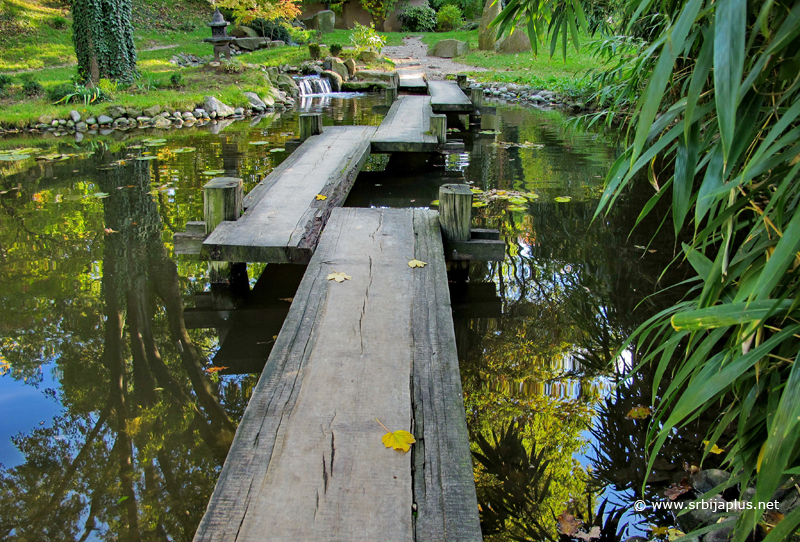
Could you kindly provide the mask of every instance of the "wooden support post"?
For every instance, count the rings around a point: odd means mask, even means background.
[[[440,222],[445,242],[470,241],[471,214],[473,194],[468,186],[464,184],[447,184],[440,187],[439,192],[439,202]]]
[[[443,114],[430,114],[430,130],[432,135],[436,136],[439,143],[442,144],[446,143],[447,139],[447,116]]]
[[[237,220],[243,211],[243,182],[241,178],[219,177],[213,179],[204,185],[204,208],[205,230],[206,234],[210,234],[218,224],[225,220],[232,221]]]
[[[210,234],[222,221],[236,221],[243,212],[243,182],[241,178],[223,177],[213,179],[204,185],[204,214],[206,234]],[[231,286],[241,282],[240,278],[243,272],[247,283],[245,264],[225,262],[209,262],[209,269],[212,297],[214,301],[214,306],[219,309],[233,308],[235,304],[234,297]]]
[[[398,94],[398,88],[396,87],[385,88],[385,95],[384,93],[385,101],[385,105],[390,106],[396,101]]]
[[[463,90],[467,88],[468,83],[467,78],[468,78],[467,74],[463,73],[460,73],[456,75],[456,80],[459,87]]]
[[[475,108],[479,108],[483,106],[484,100],[484,92],[482,88],[473,86],[474,87],[470,87],[470,98]]]
[[[322,115],[318,113],[312,114],[301,114],[299,118],[299,137],[300,141],[304,141],[314,135],[322,134],[323,126]]]

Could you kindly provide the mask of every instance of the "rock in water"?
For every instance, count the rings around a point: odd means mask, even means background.
[[[451,58],[465,54],[469,51],[469,47],[468,43],[459,40],[451,39],[447,39],[439,42],[433,46],[428,51],[428,56],[432,56],[444,58]]]
[[[356,66],[355,61],[351,58],[349,58],[344,61],[344,64],[348,71],[349,75],[349,77],[353,77],[355,75],[356,71]]]
[[[489,28],[489,24],[499,15],[502,10],[502,5],[500,0],[493,1],[487,0],[484,7],[480,22],[479,31],[479,50],[484,50],[493,51],[495,47],[496,37],[496,28]]]
[[[243,92],[244,96],[247,98],[251,108],[256,111],[261,112],[265,111],[267,106],[265,102],[254,92]]]
[[[341,78],[341,79],[346,81],[350,76],[349,71],[342,60],[336,57],[330,57],[331,65],[330,70],[338,74]]]
[[[203,109],[208,112],[215,112],[218,117],[228,117],[234,115],[234,109],[223,103],[214,97],[212,96],[204,96],[204,105]]]
[[[322,77],[325,77],[329,80],[332,92],[338,92],[341,90],[342,82],[342,77],[337,73],[331,70],[327,70],[322,72]]]

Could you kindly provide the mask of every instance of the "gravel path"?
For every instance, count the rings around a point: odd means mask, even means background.
[[[488,71],[484,68],[471,66],[443,58],[427,56],[428,46],[424,44],[420,37],[413,36],[404,38],[402,46],[388,46],[383,48],[383,54],[394,60],[397,70],[424,72],[429,80],[443,80],[446,75],[466,71]]]

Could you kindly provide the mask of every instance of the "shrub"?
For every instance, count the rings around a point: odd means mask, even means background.
[[[343,48],[344,47],[340,44],[331,44],[329,47],[330,52],[332,56],[337,57],[339,56]]]
[[[61,16],[54,16],[49,20],[47,24],[54,29],[59,30],[66,29],[68,25],[68,21],[65,17]]]
[[[48,97],[54,98],[58,94],[64,94],[56,100],[56,103],[62,103],[66,104],[82,102],[87,105],[91,103],[102,101],[106,101],[109,97],[103,89],[99,87],[88,88],[79,84],[74,84],[70,90],[66,92],[66,85],[61,85],[52,91],[52,94],[48,93]],[[57,88],[58,93],[54,92]]]
[[[170,86],[173,88],[181,88],[184,84],[182,75],[180,72],[176,72],[171,75],[170,80]]]
[[[378,34],[371,24],[369,27],[361,25],[356,22],[353,27],[353,31],[351,35],[351,41],[358,52],[369,50],[373,50],[380,53],[386,42],[386,39]]]
[[[316,37],[316,32],[312,30],[307,30],[289,25],[288,23],[284,23],[284,27],[285,27],[288,33],[290,38],[290,42],[298,44],[304,44],[309,42]]]
[[[42,85],[37,81],[36,81],[29,76],[24,79],[22,87],[23,92],[26,96],[31,97],[38,96],[42,94],[44,90]]]
[[[242,62],[235,58],[228,60],[227,58],[221,60],[221,65],[226,73],[241,73],[245,70],[245,66]]]
[[[309,53],[312,60],[317,60],[320,58],[321,54],[321,49],[319,44],[315,43],[312,43],[308,45],[308,47]]]
[[[451,31],[459,28],[463,25],[464,21],[463,21],[461,9],[454,5],[449,4],[442,7],[437,14],[437,31]]]
[[[73,93],[76,85],[71,83],[64,83],[48,89],[47,93],[47,97],[48,101],[54,102],[58,102]]]
[[[434,31],[437,25],[437,16],[435,10],[426,5],[409,7],[397,15],[402,24],[402,30],[410,32],[430,32]]]
[[[292,38],[285,26],[279,22],[275,21],[266,21],[263,19],[255,19],[250,25],[260,36],[269,38],[273,40],[280,40],[289,43]]]

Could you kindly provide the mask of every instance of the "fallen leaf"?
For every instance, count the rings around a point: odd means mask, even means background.
[[[571,197],[567,196],[560,196],[554,198],[556,202],[563,203],[565,203],[571,201]]]
[[[316,195],[316,200],[323,201],[329,198],[325,195],[319,194]]]
[[[665,527],[657,527],[653,525],[651,527],[651,532],[654,537],[664,537],[668,535],[669,528],[664,526]]]
[[[767,534],[781,521],[784,519],[784,515],[782,513],[775,511],[769,511],[764,514],[763,520],[760,524],[764,529]]]
[[[684,462],[683,467],[685,471],[691,473],[689,474],[694,474],[700,471],[701,470],[699,466],[694,464],[691,464],[687,462]]]
[[[225,366],[212,366],[214,367],[209,367],[205,368],[205,372],[212,374],[221,371],[229,368]]]
[[[688,480],[684,478],[680,483],[675,483],[671,484],[669,488],[666,489],[664,493],[669,499],[674,501],[681,495],[686,493],[692,489],[688,482]]]
[[[685,536],[685,533],[675,528],[669,528],[668,531],[668,540],[672,541],[684,536]]]
[[[335,272],[327,275],[326,280],[334,280],[340,283],[346,280],[350,280],[352,277],[342,272]]]
[[[715,443],[708,451],[709,452],[717,455],[721,454],[725,452],[725,449],[721,448]],[[710,443],[708,440],[704,440],[703,443],[707,449]]]
[[[628,412],[625,419],[632,419],[639,420],[647,418],[652,413],[652,409],[649,407],[640,405],[635,407]]]
[[[583,522],[565,510],[557,518],[559,529],[564,534],[571,537],[577,533]]]
[[[392,448],[396,450],[400,450],[406,453],[410,450],[410,445],[416,442],[413,435],[407,431],[403,430],[398,430],[393,432],[389,431],[376,417],[376,421],[387,431],[382,438],[382,441],[387,448]]]
[[[587,542],[594,539],[599,539],[601,536],[601,530],[599,526],[595,526],[587,533],[582,531],[578,531],[573,537],[581,539]]]
[[[427,263],[416,259],[413,259],[408,262],[408,266],[412,268],[421,268],[426,267]]]
[[[279,298],[279,301],[293,302],[294,297],[289,297],[287,298]]]

